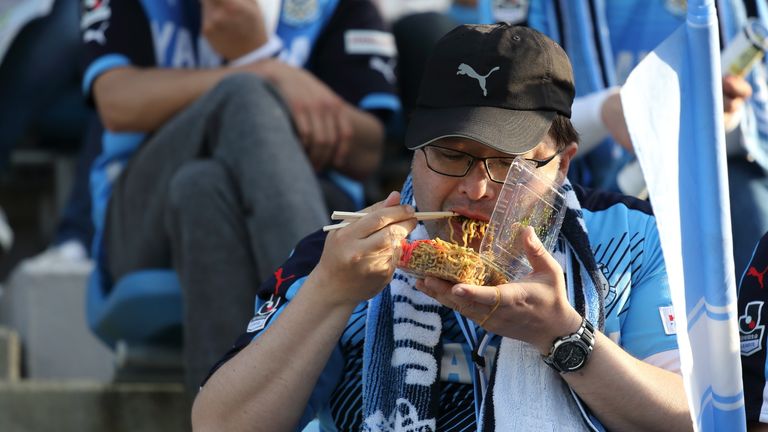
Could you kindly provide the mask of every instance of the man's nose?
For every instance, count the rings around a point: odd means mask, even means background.
[[[463,177],[459,187],[460,192],[466,195],[469,199],[474,200],[491,199],[495,197],[494,185],[496,184],[490,178],[483,161],[476,160],[467,175]]]

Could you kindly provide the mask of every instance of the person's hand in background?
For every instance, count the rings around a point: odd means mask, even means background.
[[[298,135],[315,170],[319,171],[330,166],[338,168],[343,164],[348,153],[353,132],[351,107],[325,84],[308,72],[273,59],[268,59],[242,68],[261,75],[275,86],[290,108]]]
[[[733,130],[741,120],[743,107],[746,101],[752,94],[752,90],[751,86],[744,78],[733,75],[725,75],[722,82],[723,94],[724,124],[726,132]]]

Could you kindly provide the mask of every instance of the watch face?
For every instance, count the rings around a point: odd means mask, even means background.
[[[587,350],[582,346],[575,343],[564,343],[558,347],[553,357],[554,362],[564,371],[571,371],[576,370],[582,366],[587,356]]]

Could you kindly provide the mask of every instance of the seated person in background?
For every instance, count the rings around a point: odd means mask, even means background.
[[[377,167],[382,149],[383,119],[398,105],[389,76],[371,65],[388,62],[395,53],[390,34],[383,31],[379,13],[368,0],[302,3],[270,1],[213,0],[143,1],[137,0],[85,1],[81,25],[88,64],[82,85],[97,108],[104,126],[103,153],[95,163],[92,178],[96,227],[95,243],[97,264],[113,282],[138,269],[174,267],[178,272],[184,296],[184,359],[188,389],[196,389],[212,363],[230,347],[224,336],[243,330],[257,287],[285,259],[296,241],[329,220],[323,196],[335,201],[345,197],[334,180],[342,178],[366,179]]]
[[[750,431],[768,431],[768,400],[766,372],[767,359],[766,350],[767,346],[766,317],[768,310],[765,306],[768,295],[766,288],[768,281],[768,232],[762,238],[754,251],[752,259],[743,275],[739,286],[738,303],[742,369],[744,388],[746,413]]]
[[[574,187],[564,179],[579,139],[569,120],[574,94],[573,74],[569,60],[559,45],[532,29],[503,25],[459,26],[439,41],[428,61],[418,100],[406,137],[406,146],[414,151],[411,176],[402,190],[369,208],[367,215],[334,232],[313,234],[303,240],[275,278],[262,285],[254,318],[231,352],[218,364],[196,398],[191,419],[196,430],[295,430],[316,417],[331,430],[399,431],[404,430],[472,431],[482,421],[483,430],[581,430],[602,425],[609,430],[692,430],[692,424],[680,375],[676,336],[658,310],[671,305],[667,276],[654,219],[646,202]],[[462,219],[487,224],[514,156],[531,160],[543,176],[565,183],[568,211],[553,257],[528,228],[525,250],[534,272],[523,279],[495,286],[456,284],[434,278],[419,279],[394,268],[393,258],[401,239],[449,238],[452,231],[461,232]],[[413,213],[416,207],[422,211],[453,211],[464,217],[417,223]],[[478,249],[478,237],[469,244]]]

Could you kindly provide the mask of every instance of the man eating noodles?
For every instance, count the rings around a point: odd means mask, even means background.
[[[654,219],[647,204],[625,197],[584,190],[563,180],[579,139],[569,120],[574,93],[571,65],[560,46],[534,30],[501,24],[489,26],[460,26],[441,39],[428,59],[418,101],[406,135],[406,146],[414,151],[411,174],[401,191],[367,209],[367,215],[336,231],[311,235],[298,244],[292,256],[260,290],[255,315],[228,355],[216,366],[195,401],[192,416],[195,430],[299,430],[316,417],[324,429],[345,431],[674,430],[690,430],[692,426],[682,382],[666,272]],[[525,250],[533,272],[521,279],[493,286],[457,284],[432,277],[421,279],[395,268],[394,256],[401,239],[449,239],[451,230],[461,233],[461,218],[416,222],[414,211],[451,211],[478,222],[488,222],[513,158],[528,159],[542,175],[565,183],[567,209],[560,236],[552,254],[546,250],[530,228],[525,232]],[[477,250],[481,238],[475,237],[468,245]]]

